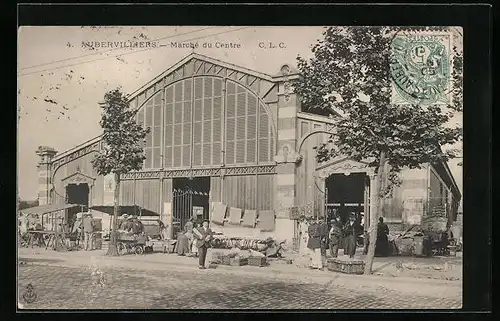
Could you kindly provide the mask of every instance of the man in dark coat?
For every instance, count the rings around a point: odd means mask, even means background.
[[[345,255],[349,255],[350,258],[354,258],[354,257],[356,250],[356,244],[357,228],[355,222],[355,218],[353,214],[351,213],[349,217],[349,221],[347,223],[345,227],[345,237],[344,248],[345,246],[344,253]]]
[[[383,218],[381,217],[380,216],[377,231],[377,237],[375,251],[377,256],[388,256],[389,254],[389,245],[388,238],[389,230],[388,226],[384,222]]]
[[[307,247],[314,252],[312,262],[311,268],[323,269],[323,265],[321,253],[321,241],[325,236],[324,230],[320,224],[321,223],[317,220],[309,224],[308,231],[309,237]]]
[[[193,228],[193,232],[197,240],[197,244],[199,255],[199,269],[205,269],[205,262],[208,248],[209,248],[213,233],[209,227],[209,221],[204,219],[202,227],[194,229]]]
[[[324,236],[321,239],[321,255],[323,259],[323,256],[326,260],[326,250],[328,247],[328,226],[325,220],[323,219],[319,221],[320,230],[321,230],[320,234]]]
[[[342,235],[342,229],[341,225],[340,218],[341,217],[337,216],[331,221],[331,228],[329,232],[329,243],[330,255],[335,258],[338,256],[338,251],[339,245]]]

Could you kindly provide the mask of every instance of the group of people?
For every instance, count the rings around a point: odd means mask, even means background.
[[[210,242],[213,237],[213,233],[209,227],[209,221],[205,220],[200,224],[195,224],[194,220],[191,220],[186,223],[182,232],[178,234],[176,248],[178,255],[183,256],[187,255],[199,258],[199,269],[205,269],[205,264],[207,251],[210,246]]]
[[[52,225],[52,231],[55,235],[54,248],[66,247],[67,248],[72,248],[79,245],[80,241],[82,241],[84,250],[88,251],[93,249],[94,237],[96,225],[93,219],[91,213],[78,213],[73,220]],[[19,233],[22,239],[24,239],[26,234],[32,240],[27,240],[27,243],[34,244],[41,246],[45,246],[44,234],[35,232],[41,232],[45,230],[41,223],[37,222],[30,225],[25,217],[21,217],[19,225]],[[33,232],[30,235],[29,232]]]
[[[83,242],[83,248],[85,251],[94,250],[94,241],[96,225],[91,213],[87,212],[88,213],[79,213],[76,215],[76,219],[73,224],[69,223],[65,227],[61,227],[61,234],[68,235],[69,243],[76,242],[78,245],[81,239]]]
[[[119,226],[119,230],[134,234],[139,234],[143,232],[144,231],[144,227],[142,223],[138,218],[136,215],[132,215],[124,214],[121,216],[121,220]]]
[[[340,216],[335,216],[330,222],[330,228],[324,219],[317,219],[308,221],[304,219],[301,224],[301,241],[299,247],[304,255],[308,253],[312,256],[312,264],[308,267],[315,269],[323,269],[323,260],[326,256],[327,249],[329,249],[329,253],[331,257],[337,257],[340,246],[342,242],[344,246],[344,253],[353,259],[356,251],[356,241],[358,228],[354,214],[350,215],[348,221],[344,224],[341,220]]]

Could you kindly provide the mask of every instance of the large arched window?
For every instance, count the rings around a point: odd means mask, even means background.
[[[259,102],[257,96],[242,86],[232,81],[227,81],[226,121],[227,125],[226,130],[226,164],[250,164],[271,162],[274,151],[273,144],[272,125],[268,114],[263,104]]]
[[[152,128],[146,137],[146,141],[144,147],[146,158],[144,168],[161,168],[161,147],[162,103],[162,90],[150,98],[140,110],[137,115],[137,122],[144,125],[142,126]]]
[[[137,119],[147,127],[151,127],[151,131],[146,140],[145,150],[147,158],[143,169],[162,168],[180,168],[218,166],[223,165],[223,156],[226,165],[248,165],[271,162],[274,155],[274,135],[271,118],[264,105],[253,92],[239,84],[230,80],[226,80],[226,91],[224,92],[224,80],[219,77],[201,76],[181,80],[169,85],[146,102],[138,112]],[[163,135],[161,129],[162,121],[164,122]]]

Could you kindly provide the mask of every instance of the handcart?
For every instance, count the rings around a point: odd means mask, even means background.
[[[147,241],[147,237],[143,234],[133,234],[120,232],[118,233],[117,246],[118,254],[121,255],[130,254],[134,253],[139,255],[144,253],[145,247]]]

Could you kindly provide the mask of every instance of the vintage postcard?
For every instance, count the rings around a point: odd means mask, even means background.
[[[106,26],[62,27],[22,27],[18,28],[18,310],[61,309],[453,309],[462,308],[462,157],[463,47],[461,27],[231,26],[110,27]]]

